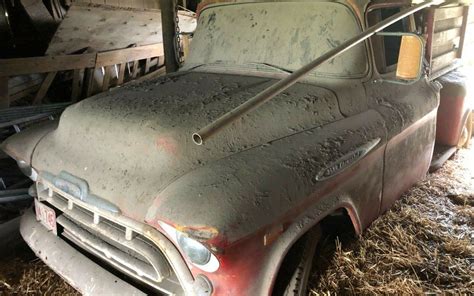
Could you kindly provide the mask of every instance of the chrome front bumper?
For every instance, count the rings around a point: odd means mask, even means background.
[[[20,231],[23,238],[34,252],[41,259],[52,269],[67,281],[73,287],[85,295],[146,295],[146,294],[124,281],[107,271],[71,246],[63,240],[50,232],[36,220],[35,214],[32,210],[28,210],[22,217],[20,225]]]
[[[20,227],[23,238],[40,258],[78,290],[87,295],[115,294],[126,295],[143,295],[142,291],[114,275],[101,266],[82,254],[78,249],[85,251],[105,262],[110,266],[131,278],[133,278],[166,295],[210,295],[212,292],[203,276],[193,277],[183,258],[177,249],[165,236],[155,229],[147,225],[139,223],[118,213],[111,213],[85,203],[57,187],[48,180],[40,178],[37,183],[38,200],[56,210],[56,221],[59,228],[57,237],[37,221],[33,211],[28,211],[24,216]]]

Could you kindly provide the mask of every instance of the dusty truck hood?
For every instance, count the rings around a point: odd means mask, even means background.
[[[160,78],[125,87],[87,99],[66,109],[62,115],[57,129],[46,136],[38,145],[32,158],[33,166],[38,170],[58,175],[62,170],[88,182],[90,192],[111,202],[120,208],[125,215],[140,221],[145,221],[147,210],[153,205],[159,205],[162,191],[172,183],[179,183],[179,178],[194,170],[204,167],[215,161],[310,128],[317,127],[342,118],[335,95],[331,91],[313,85],[300,83],[224,130],[204,145],[199,147],[193,143],[191,136],[196,130],[236,106],[274,82],[268,78],[204,73],[187,72],[176,75]],[[184,215],[189,215],[183,203],[182,208],[166,209],[177,213],[182,210]],[[188,196],[190,200],[199,196]]]

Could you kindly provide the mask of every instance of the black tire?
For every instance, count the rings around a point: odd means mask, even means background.
[[[273,291],[273,295],[292,296],[300,296],[307,295],[307,288],[309,277],[311,273],[312,265],[317,245],[321,237],[321,228],[316,226],[299,239],[289,251],[283,262],[276,280]]]

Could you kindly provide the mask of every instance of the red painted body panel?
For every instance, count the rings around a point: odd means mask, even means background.
[[[463,125],[463,119],[466,108],[466,97],[446,95],[445,96],[441,96],[440,105],[438,112],[437,119],[437,125],[436,140],[438,144],[450,146],[456,146],[459,141],[460,133],[461,129]]]
[[[444,76],[439,81],[443,87],[440,93],[440,103],[437,116],[437,123],[436,140],[437,144],[449,146],[455,146],[458,144],[462,128],[464,124],[465,116],[468,106],[466,96],[465,77],[463,76],[461,71],[454,71]]]
[[[434,110],[396,136],[387,144],[386,152],[387,158],[385,164],[393,169],[386,174],[384,182],[384,194],[381,206],[381,214],[389,209],[394,202],[406,191],[413,185],[420,180],[424,179],[428,171],[433,154],[434,144],[435,119],[436,111]]]
[[[369,226],[371,222],[377,218],[379,213],[378,205],[382,194],[373,187],[365,187],[365,190],[360,187],[365,184],[366,179],[373,177],[366,173],[368,168],[380,168],[383,161],[385,145],[381,145],[356,164],[335,177],[328,180],[319,188],[295,207],[289,210],[286,214],[271,225],[267,225],[252,235],[224,248],[223,253],[217,255],[220,263],[220,269],[213,273],[206,273],[190,265],[191,271],[194,275],[205,274],[213,284],[214,290],[214,295],[271,295],[273,285],[281,262],[292,243],[296,240],[322,218],[337,210],[342,208],[346,209],[350,216],[357,233]],[[284,225],[282,231],[274,241],[269,244],[264,245],[264,235],[275,229],[280,225]],[[308,216],[317,216],[316,220],[305,221]],[[359,217],[356,213],[363,213],[364,217]]]

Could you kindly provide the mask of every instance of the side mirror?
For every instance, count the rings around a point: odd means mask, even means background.
[[[424,42],[420,36],[412,33],[397,33],[381,32],[376,35],[383,36],[399,37],[399,43],[398,64],[397,62],[395,77],[391,79],[382,79],[385,81],[403,84],[409,84],[417,82],[422,76],[423,72]]]

